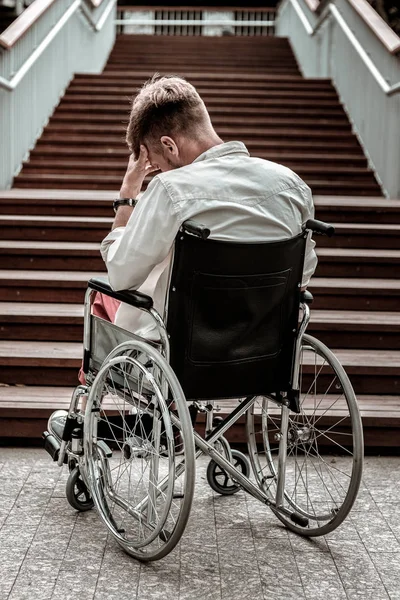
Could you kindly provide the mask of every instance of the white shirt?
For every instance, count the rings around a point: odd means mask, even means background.
[[[309,187],[293,171],[279,164],[250,156],[243,143],[234,141],[216,146],[198,156],[192,164],[156,175],[138,202],[126,226],[114,229],[101,243],[101,253],[107,267],[110,284],[116,290],[135,289],[153,297],[155,309],[163,316],[174,241],[183,222],[193,218],[210,229],[210,238],[223,241],[261,242],[290,238],[300,233],[303,224],[314,215],[312,195]],[[117,312],[115,323],[119,326],[151,339],[158,339],[152,318],[145,312],[122,303]],[[317,265],[313,241],[308,239],[302,285],[307,285]]]

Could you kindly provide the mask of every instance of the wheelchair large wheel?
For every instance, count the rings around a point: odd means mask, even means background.
[[[259,485],[271,499],[275,500],[279,475],[279,464],[284,466],[283,511],[274,511],[280,520],[290,529],[305,536],[315,536],[327,534],[340,525],[346,517],[354,504],[361,481],[363,460],[363,436],[361,420],[353,389],[343,368],[333,353],[318,340],[308,335],[304,335],[300,355],[300,379],[301,383],[300,414],[290,412],[286,431],[287,451],[279,463],[279,449],[282,432],[282,408],[272,398],[264,397],[258,398],[247,414],[247,428],[249,452],[254,474]]]
[[[133,341],[119,345],[104,363],[92,386],[87,403],[84,426],[84,444],[87,479],[96,508],[113,536],[126,552],[143,561],[160,559],[171,551],[178,542],[184,530],[189,514],[194,491],[195,471],[194,439],[188,408],[180,385],[170,366],[156,349],[143,341]]]

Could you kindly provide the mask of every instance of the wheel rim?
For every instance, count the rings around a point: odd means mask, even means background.
[[[183,468],[177,468],[177,463],[183,460],[175,454],[176,438],[176,429],[172,424],[171,404],[176,401],[178,415],[187,408],[178,397],[179,391],[158,363],[164,360],[153,351],[149,353],[147,344],[130,344],[130,355],[116,356],[107,361],[98,374],[91,390],[85,416],[85,449],[87,468],[93,498],[100,515],[115,538],[127,551],[145,560],[162,553],[165,545],[174,546],[173,538],[176,534],[177,526],[191,501],[190,482]],[[180,437],[185,451],[189,450],[189,463],[191,452],[187,428]],[[132,350],[139,345],[140,349]]]
[[[326,533],[337,527],[345,518],[354,502],[361,481],[363,444],[361,422],[353,390],[345,372],[332,353],[322,343],[305,334],[300,359],[301,414],[290,413],[287,435],[287,454],[284,495],[284,507],[309,521],[305,526],[295,525],[291,519],[279,512],[278,517],[291,527],[309,535]],[[248,421],[248,430],[251,461],[259,486],[275,500],[278,470],[278,456],[281,416],[281,408],[269,397],[257,399],[251,410]],[[256,447],[261,442],[263,446],[263,456]]]
[[[215,467],[213,464],[213,476],[218,486],[223,489],[236,489],[241,487],[237,484],[233,483],[229,475],[215,462]],[[242,466],[239,460],[233,460],[233,466],[239,469]]]
[[[66,491],[67,498],[71,506],[77,510],[83,511],[90,510],[94,504],[89,491],[81,475],[79,468],[76,465],[71,471],[67,482]]]
[[[234,493],[242,488],[240,485],[232,481],[231,477],[213,459],[209,464],[207,475],[210,484],[213,489],[219,493]],[[247,477],[249,476],[249,467],[248,462],[244,456],[235,450],[231,450],[232,458],[232,464]],[[211,485],[210,480],[212,478],[215,485]]]
[[[92,500],[89,492],[86,486],[82,480],[79,477],[75,483],[74,490],[74,494],[77,501],[77,502],[82,504],[83,505],[87,505],[92,504]]]

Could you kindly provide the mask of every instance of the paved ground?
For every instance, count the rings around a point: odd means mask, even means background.
[[[54,465],[41,449],[0,448],[0,600],[21,600],[71,599],[78,600],[229,600],[289,600],[293,599],[338,600],[345,599],[400,600],[400,457],[367,458],[363,485],[355,508],[342,527],[325,538],[308,540],[287,532],[267,509],[243,493],[230,497],[220,497],[213,493],[205,481],[204,460],[199,464],[197,490],[191,518],[185,535],[179,547],[164,560],[144,566],[127,556],[110,540],[94,511],[78,514],[67,504],[64,493],[66,473]]]

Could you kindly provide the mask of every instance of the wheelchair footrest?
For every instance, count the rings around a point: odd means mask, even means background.
[[[302,516],[297,513],[292,513],[290,517],[293,522],[298,525],[302,527],[307,527],[309,523],[309,520],[306,518]]]

